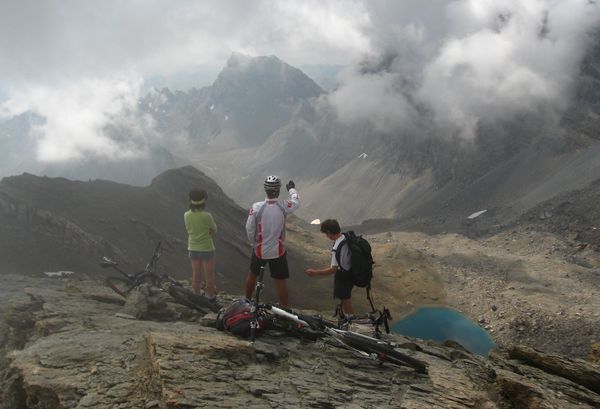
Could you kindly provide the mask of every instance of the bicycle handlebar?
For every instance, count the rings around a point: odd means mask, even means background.
[[[160,250],[162,242],[160,241],[159,240],[156,247],[150,260],[146,266],[144,270],[144,272],[148,272],[147,273],[152,271],[158,259],[161,255]]]

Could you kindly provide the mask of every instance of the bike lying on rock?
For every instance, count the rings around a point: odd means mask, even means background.
[[[260,270],[257,280],[254,297],[251,301],[243,299],[235,302],[232,307],[221,311],[218,320],[218,328],[231,331],[240,335],[250,336],[251,342],[255,342],[258,332],[267,329],[277,329],[311,340],[321,339],[327,343],[348,350],[357,356],[373,360],[381,364],[388,363],[411,368],[420,373],[428,373],[427,364],[407,353],[399,351],[399,345],[392,342],[365,335],[357,332],[337,328],[335,324],[326,320],[321,316],[312,316],[297,313],[288,308],[259,302],[263,286],[262,280],[264,271],[264,267]],[[387,320],[389,313],[385,308],[381,318],[382,322],[375,325],[383,324],[388,329]],[[377,328],[374,333],[379,333]]]
[[[117,262],[107,257],[103,257],[99,265],[104,268],[111,268],[120,273],[120,276],[110,276],[105,279],[105,284],[118,294],[125,298],[136,288],[145,283],[148,283],[166,292],[178,303],[203,313],[210,312],[218,312],[222,306],[203,295],[197,294],[186,288],[178,281],[170,277],[165,273],[159,272],[157,267],[159,259],[161,255],[161,242],[158,243],[149,261],[143,271],[136,274],[130,274],[119,268]]]

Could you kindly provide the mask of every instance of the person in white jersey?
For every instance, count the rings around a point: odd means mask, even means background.
[[[289,276],[289,271],[286,253],[284,246],[286,217],[300,207],[299,195],[292,180],[285,186],[289,194],[288,200],[279,200],[281,181],[277,176],[269,176],[265,179],[264,186],[267,198],[263,201],[254,203],[250,208],[246,226],[247,237],[253,248],[253,252],[250,265],[250,271],[247,276],[245,292],[246,298],[250,299],[252,295],[260,269],[268,263],[271,277],[275,279],[279,305],[288,307],[288,297],[287,280]]]

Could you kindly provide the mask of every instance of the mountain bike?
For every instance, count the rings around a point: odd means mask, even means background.
[[[255,296],[252,301],[251,312],[252,316],[250,325],[251,331],[251,341],[255,342],[257,330],[260,328],[258,320],[260,316],[273,327],[313,340],[322,339],[334,346],[346,349],[357,356],[375,361],[380,364],[389,363],[401,366],[413,368],[416,372],[426,374],[428,371],[426,363],[406,353],[398,351],[397,344],[354,332],[337,328],[335,324],[326,320],[321,316],[310,316],[297,313],[290,309],[259,302],[263,286],[262,281],[265,267],[261,267],[255,288]]]
[[[426,362],[421,361],[406,353],[398,351],[398,347],[395,343],[371,337],[351,331],[340,330],[335,328],[325,327],[324,331],[329,336],[328,340],[333,341],[333,345],[349,350],[358,356],[374,360],[381,364],[388,362],[400,366],[405,366],[412,367],[417,372],[426,374],[428,371]]]
[[[104,268],[111,268],[120,273],[122,276],[110,276],[105,279],[105,284],[122,297],[126,298],[129,293],[144,283],[148,283],[166,292],[177,302],[190,308],[195,309],[203,313],[208,311],[217,312],[220,310],[221,306],[217,303],[202,295],[196,294],[186,288],[178,281],[170,277],[166,274],[158,271],[157,265],[161,254],[161,242],[158,243],[150,259],[143,271],[136,274],[130,274],[119,268],[117,262],[107,257],[103,257],[99,265]]]

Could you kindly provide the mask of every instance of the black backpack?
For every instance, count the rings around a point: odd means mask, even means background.
[[[371,280],[373,276],[373,265],[374,263],[371,252],[371,247],[368,241],[361,236],[357,236],[353,231],[349,231],[343,234],[345,238],[337,247],[335,255],[338,265],[341,269],[340,257],[342,245],[347,244],[350,252],[351,267],[350,272],[353,278],[353,285],[360,287],[365,287],[370,288]]]

